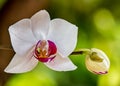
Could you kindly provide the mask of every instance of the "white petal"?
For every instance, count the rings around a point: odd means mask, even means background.
[[[15,34],[11,32],[10,31],[10,36],[12,45],[15,52],[20,55],[24,55],[24,54],[28,53],[28,51],[35,45],[31,42],[29,42],[24,40],[17,36],[15,35],[17,34]]]
[[[27,72],[31,70],[37,65],[38,61],[34,56],[33,58],[33,53],[30,51],[27,55],[23,56],[17,55],[19,54],[15,54],[15,55],[12,60],[4,71],[8,73],[22,73]]]
[[[33,33],[38,40],[43,39],[45,39],[47,34],[48,34],[49,25],[50,21],[50,17],[47,11],[43,10],[36,13],[36,14],[31,17],[32,25],[32,29]]]
[[[68,57],[66,58],[62,58],[58,53],[57,55],[52,61],[45,63],[46,66],[53,70],[58,71],[71,71],[76,69],[77,68]]]
[[[32,31],[31,27],[32,29],[31,24],[31,20],[29,19],[23,19],[19,21],[13,25],[12,24],[9,28],[9,32],[11,36],[13,34],[20,39],[24,40],[25,41],[31,42],[35,42],[35,37],[33,35]]]
[[[50,25],[50,29],[48,37],[48,39],[52,40],[57,46],[58,50],[58,52],[63,56],[61,57],[66,57],[71,53],[73,53],[71,52],[75,49],[77,41],[77,34],[78,28],[74,25],[62,19],[55,19],[51,21]]]

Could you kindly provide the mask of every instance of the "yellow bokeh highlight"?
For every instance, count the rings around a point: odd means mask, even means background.
[[[105,9],[99,9],[101,10],[97,10],[97,13],[96,11],[93,17],[94,23],[97,29],[99,30],[106,31],[110,29],[113,29],[115,25],[115,22],[112,14],[109,10]]]
[[[120,72],[119,74],[120,70],[118,68],[114,67],[112,67],[108,74],[104,76],[101,76],[99,79],[98,86],[120,86],[120,81],[119,83],[120,77]]]

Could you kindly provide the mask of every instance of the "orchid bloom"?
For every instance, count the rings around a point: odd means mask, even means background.
[[[14,24],[9,27],[9,31],[12,44],[14,50],[16,54],[14,56],[12,60],[9,64],[5,70],[5,72],[10,73],[20,73],[27,72],[31,70],[36,66],[39,61],[43,63],[48,67],[56,71],[69,71],[74,70],[77,68],[72,62],[69,58],[68,56],[72,53],[76,46],[77,40],[77,36],[78,28],[74,25],[62,19],[57,18],[52,20],[50,20],[50,17],[47,11],[43,10],[42,10],[38,12],[29,19],[23,19]]]
[[[87,69],[91,72],[95,74],[104,74],[108,73],[109,68],[110,66],[110,62],[106,54],[102,51],[98,49],[94,48],[93,47],[90,51],[90,52],[86,57],[86,63],[85,61]]]

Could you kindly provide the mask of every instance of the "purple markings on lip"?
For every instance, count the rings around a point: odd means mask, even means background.
[[[37,58],[38,60],[44,63],[52,61],[55,57],[56,56],[49,58]]]
[[[100,74],[99,75],[103,74],[107,74],[108,72],[109,71],[99,72],[92,71],[96,74]]]

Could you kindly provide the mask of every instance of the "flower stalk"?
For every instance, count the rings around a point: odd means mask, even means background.
[[[13,51],[13,49],[8,47],[6,47],[2,45],[0,45],[0,50],[12,51]]]
[[[74,51],[69,55],[90,55],[91,60],[99,62],[102,62],[103,60],[103,59],[96,55],[98,54],[95,52],[93,52],[91,53],[90,49],[79,49],[81,50]],[[0,46],[0,50],[2,50],[13,51],[13,49],[8,47]]]
[[[81,55],[85,54],[85,55],[89,53],[90,53],[90,49],[79,49],[81,50],[74,51],[69,55]],[[9,47],[5,47],[1,45],[0,48],[0,50],[13,51],[13,49]]]
[[[84,55],[89,54],[90,54],[90,49],[79,49],[81,50],[74,51],[70,54],[73,55],[77,55],[82,54],[80,55],[86,54]]]

